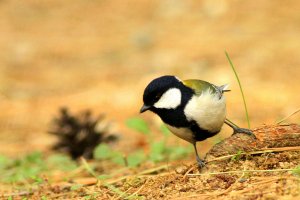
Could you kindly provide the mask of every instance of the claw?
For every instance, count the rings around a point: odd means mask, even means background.
[[[200,159],[198,156],[196,157],[197,163],[199,168],[203,168],[205,165],[205,160]]]
[[[196,144],[195,142],[194,144],[193,144],[196,155],[196,157],[197,163],[199,168],[203,168],[205,165],[205,160],[200,159],[200,158],[197,151]]]
[[[238,133],[243,133],[253,137],[256,138],[256,137],[250,129],[242,128],[233,128],[234,131],[232,135],[234,135]]]
[[[240,133],[244,133],[248,135],[253,135],[253,133],[250,129],[235,127],[237,128],[233,128],[234,131],[233,134]]]
[[[225,122],[225,123],[233,129],[233,133],[232,135],[239,133],[243,133],[253,137],[256,138],[256,137],[250,129],[242,128],[239,127],[230,121],[231,120],[226,119]]]

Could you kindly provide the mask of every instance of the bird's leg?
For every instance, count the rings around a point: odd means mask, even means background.
[[[196,142],[193,143],[193,144],[196,155],[197,165],[198,163],[199,168],[203,168],[205,165],[205,161],[201,159],[200,158],[198,154],[196,146]]]
[[[224,123],[231,127],[233,130],[234,131],[233,134],[240,133],[244,133],[248,135],[255,136],[251,130],[250,129],[242,128],[239,127],[235,124],[229,120],[227,119],[226,118]]]

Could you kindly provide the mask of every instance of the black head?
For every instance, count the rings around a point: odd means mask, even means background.
[[[145,88],[143,97],[144,105],[141,109],[140,111],[141,113],[146,111],[147,110],[152,110],[155,103],[159,101],[163,94],[167,91],[172,88],[176,88],[180,89],[183,85],[179,79],[174,76],[166,75],[168,76],[163,76],[155,79],[150,82],[146,88]]]

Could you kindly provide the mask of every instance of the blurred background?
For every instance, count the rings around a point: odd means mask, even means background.
[[[0,154],[14,156],[35,150],[45,151],[53,144],[54,138],[48,134],[49,124],[61,106],[66,106],[75,112],[90,108],[95,114],[104,113],[107,119],[113,123],[115,131],[120,133],[121,147],[128,148],[128,143],[135,143],[135,135],[124,124],[125,119],[139,115],[143,90],[150,81],[158,76],[169,74],[175,75],[183,79],[197,78],[209,81],[218,85],[229,83],[232,91],[226,94],[228,103],[227,112],[230,119],[242,126],[247,126],[242,100],[238,85],[224,52],[228,52],[240,76],[248,105],[252,128],[265,124],[271,124],[297,110],[300,106],[300,56],[300,1],[262,1],[188,0],[151,0],[147,1],[135,0],[49,0],[35,1],[1,0],[0,5],[0,78]],[[161,124],[160,120],[151,113],[146,113],[141,116],[151,124]],[[230,129],[224,128],[222,138],[231,135]],[[290,122],[299,122],[300,117],[296,115],[290,118]]]

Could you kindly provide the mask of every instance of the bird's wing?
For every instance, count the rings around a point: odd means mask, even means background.
[[[214,93],[218,93],[221,99],[221,97],[223,92],[230,91],[227,89],[228,85],[217,86],[208,82],[201,80],[194,79],[190,79],[188,80],[184,80],[182,81],[184,85],[188,87],[193,89],[195,91],[196,95],[200,95],[203,91],[205,91],[209,89]]]

